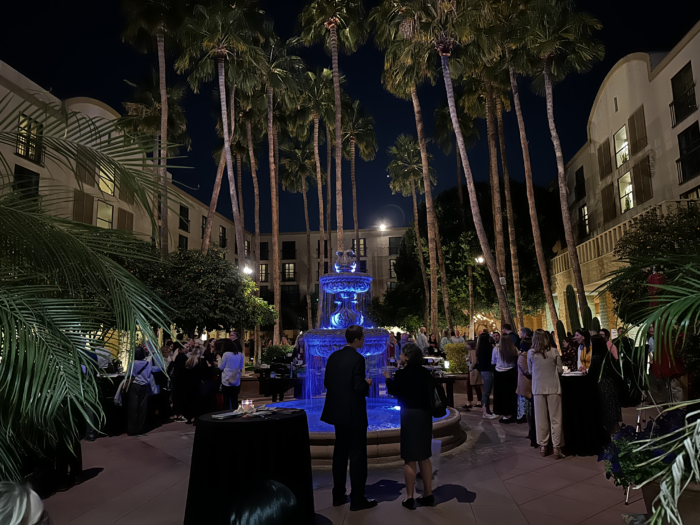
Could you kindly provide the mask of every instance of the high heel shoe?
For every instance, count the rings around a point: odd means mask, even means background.
[[[427,496],[423,496],[417,499],[418,503],[422,506],[430,507],[434,506],[435,500],[434,495],[432,494]]]
[[[415,502],[414,498],[409,498],[403,501],[402,502],[402,506],[410,510],[414,510],[415,506]]]

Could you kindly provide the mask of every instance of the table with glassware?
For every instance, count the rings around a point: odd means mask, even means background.
[[[233,499],[254,483],[275,480],[288,487],[295,496],[302,515],[308,517],[308,523],[314,523],[314,513],[313,486],[308,425],[306,412],[302,410],[269,410],[264,408],[254,409],[247,399],[243,405],[248,407],[249,414],[239,409],[238,414],[228,411],[204,415],[197,420],[190,471],[189,485],[184,523],[188,525],[229,523]]]

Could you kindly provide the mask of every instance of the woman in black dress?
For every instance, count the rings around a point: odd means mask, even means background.
[[[423,496],[417,500],[421,505],[431,506],[435,503],[432,491],[431,443],[432,439],[432,405],[431,400],[434,390],[434,381],[429,371],[423,367],[423,355],[421,350],[416,344],[408,343],[402,349],[400,358],[405,367],[396,371],[394,378],[391,378],[389,372],[384,372],[388,394],[396,396],[400,408],[401,432],[400,443],[401,457],[405,462],[404,470],[406,483],[407,498],[403,503],[403,507],[414,509],[414,488],[416,477],[416,461],[419,465],[425,488]]]
[[[591,346],[592,352],[591,363],[588,373],[597,384],[598,398],[598,409],[603,424],[608,434],[615,434],[620,429],[619,424],[622,420],[621,407],[619,396],[619,383],[620,377],[615,368],[616,361],[604,338],[596,333],[591,338]]]

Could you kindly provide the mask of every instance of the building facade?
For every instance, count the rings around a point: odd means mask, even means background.
[[[700,22],[668,53],[635,53],[622,58],[606,76],[593,104],[587,127],[588,141],[566,166],[570,210],[577,241],[577,248],[589,305],[604,327],[614,328],[618,321],[613,317],[611,297],[594,292],[620,264],[613,256],[615,245],[628,229],[632,218],[644,212],[666,213],[700,196],[700,116],[694,78],[700,70]],[[557,296],[562,296],[567,285],[574,284],[568,253],[563,251],[551,261],[551,282]],[[558,301],[559,318],[566,323],[566,301]]]

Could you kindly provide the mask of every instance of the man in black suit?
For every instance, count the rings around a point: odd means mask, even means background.
[[[332,353],[327,361],[324,383],[327,392],[321,420],[335,426],[335,442],[332,469],[334,483],[333,494],[333,506],[340,506],[348,501],[345,490],[348,461],[350,462],[351,496],[351,511],[363,510],[377,506],[377,501],[365,499],[365,485],[367,477],[367,432],[368,422],[366,408],[366,398],[373,380],[365,378],[365,358],[356,350],[363,347],[364,341],[363,327],[351,326],[346,331],[346,340],[348,344],[343,348]]]

